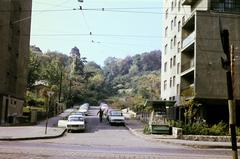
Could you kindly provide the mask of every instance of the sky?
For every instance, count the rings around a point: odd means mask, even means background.
[[[103,66],[104,60],[108,57],[124,58],[127,56],[131,56],[154,50],[162,50],[163,34],[163,0],[86,0],[82,3],[77,0],[33,0],[31,26],[31,37],[30,44],[39,47],[44,52],[49,51],[57,51],[68,55],[73,47],[78,47],[82,57],[86,57],[88,61],[94,61],[98,64]],[[81,5],[82,10],[79,9]]]

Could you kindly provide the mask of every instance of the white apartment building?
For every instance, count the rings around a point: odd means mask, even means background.
[[[162,56],[162,61],[161,84],[161,99],[164,100],[176,100],[178,104],[179,103],[180,91],[180,82],[181,66],[181,62],[182,30],[182,26],[185,22],[185,21],[190,15],[190,7],[188,6],[183,6],[182,4],[182,0],[164,0],[164,6],[163,6],[165,11],[164,24],[165,30],[164,37],[165,35],[164,46],[163,45],[164,50]]]
[[[165,0],[164,6],[165,12],[165,36],[164,49],[162,57],[161,90],[161,100],[176,100],[175,118],[182,120],[183,115],[185,110],[180,107],[177,107],[181,105],[180,97],[184,97],[186,99],[197,99],[202,105],[200,109],[199,116],[203,119],[210,123],[215,123],[223,120],[228,121],[227,92],[227,88],[226,71],[222,68],[221,57],[225,57],[222,46],[220,31],[226,28],[229,32],[229,37],[230,45],[233,44],[237,54],[240,54],[240,0]],[[239,104],[240,96],[240,62],[236,61],[236,76],[234,77],[235,85],[234,84],[235,98]],[[240,114],[239,108],[237,108],[237,113]]]

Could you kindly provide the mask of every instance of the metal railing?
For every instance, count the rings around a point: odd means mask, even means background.
[[[238,0],[234,0],[222,2],[219,1],[221,0],[216,0],[212,2],[211,3],[211,10],[213,10],[221,12],[230,12],[234,13],[236,12],[240,12],[240,1]]]

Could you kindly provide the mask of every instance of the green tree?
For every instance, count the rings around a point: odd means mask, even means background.
[[[33,87],[35,82],[39,80],[41,76],[40,60],[39,56],[37,54],[30,51],[29,61],[28,68],[27,84],[28,89],[31,90],[32,90]]]

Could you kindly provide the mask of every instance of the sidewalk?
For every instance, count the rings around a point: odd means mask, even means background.
[[[171,135],[164,135],[148,134],[144,134],[143,132],[144,126],[142,122],[138,120],[134,120],[128,119],[130,120],[126,120],[126,126],[131,132],[133,134],[137,136],[150,141],[154,141],[159,142],[171,144],[177,144],[185,146],[189,146],[199,148],[210,148],[227,149],[231,149],[231,142],[220,142],[202,141],[196,141],[177,139],[175,138]],[[237,144],[240,145],[240,143]],[[240,146],[237,147],[240,148]]]
[[[57,121],[59,117],[52,117],[54,118],[50,118],[48,121],[47,133],[45,135],[45,121],[41,122],[35,126],[20,126],[4,127],[0,127],[0,140],[5,140],[9,141],[14,140],[27,140],[40,139],[44,139],[55,138],[60,137],[64,135],[66,130],[63,128],[58,128],[53,126],[57,124],[55,122]]]

